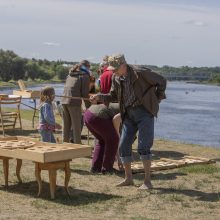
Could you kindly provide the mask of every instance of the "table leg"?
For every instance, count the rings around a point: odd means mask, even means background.
[[[40,196],[42,189],[42,185],[41,174],[41,170],[38,163],[35,163],[35,173],[36,179],[38,183],[38,195],[36,196]]]
[[[20,175],[20,172],[22,164],[22,160],[21,159],[17,159],[16,173],[19,183],[23,183],[22,182]]]
[[[50,187],[51,199],[54,199],[55,197],[56,182],[56,169],[49,169],[49,175]]]
[[[34,105],[34,113],[32,119],[32,126],[34,129],[34,120],[36,116],[36,99],[33,99]]]
[[[87,139],[87,143],[89,146],[90,138],[90,133],[88,128]]]
[[[6,158],[4,159],[3,160],[3,167],[4,171],[5,183],[5,187],[8,187],[8,181],[9,167],[9,160],[10,159]]]
[[[69,162],[65,162],[65,189],[68,195],[70,196],[69,190],[68,187],[69,182],[71,174],[70,167],[70,166]]]

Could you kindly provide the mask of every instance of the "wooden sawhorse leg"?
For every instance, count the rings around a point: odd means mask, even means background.
[[[42,191],[42,185],[41,174],[41,170],[48,170],[49,177],[50,189],[51,199],[54,199],[55,197],[56,183],[57,170],[60,169],[64,169],[65,173],[65,184],[64,182],[66,192],[70,195],[69,193],[68,186],[71,174],[70,169],[70,167],[69,162],[72,160],[68,160],[64,161],[55,162],[47,163],[43,163],[35,162],[35,173],[36,179],[38,183],[38,195],[39,197]]]
[[[35,163],[35,175],[38,185],[38,192],[37,196],[41,196],[40,195],[42,191],[42,185],[41,174],[41,170],[39,164],[40,163]]]
[[[4,179],[5,177],[5,187],[8,187],[8,183],[9,167],[9,159],[13,159],[11,158],[0,156],[0,159],[4,160],[3,161]],[[22,164],[22,160],[21,159],[17,159],[16,173],[19,183],[23,182],[22,181],[20,176],[20,172]]]
[[[22,160],[21,159],[17,159],[16,173],[16,175],[18,179],[19,183],[22,183],[22,180],[20,176],[20,172],[22,164]]]
[[[3,167],[4,173],[5,183],[5,187],[8,187],[8,182],[9,168],[9,159],[11,158],[5,158],[7,157],[3,158]]]

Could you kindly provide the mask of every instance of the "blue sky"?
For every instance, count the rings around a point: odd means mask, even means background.
[[[219,66],[220,36],[220,1],[208,0],[185,0],[181,1],[173,0],[108,0],[104,1],[98,0],[20,0],[0,0],[0,48],[13,50],[22,57],[47,59],[52,60],[63,59],[61,60],[76,61],[86,58],[93,62],[100,62],[103,56],[107,54],[118,53],[124,53],[126,58],[129,63],[156,65],[160,66],[164,65],[181,66],[185,65],[194,66]]]

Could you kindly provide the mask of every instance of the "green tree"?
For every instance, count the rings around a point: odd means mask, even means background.
[[[29,78],[32,80],[34,80],[38,78],[40,78],[40,68],[38,64],[32,60],[30,60],[26,63],[25,70],[26,70],[25,73],[25,79],[27,80]]]
[[[17,55],[12,51],[5,51],[1,49],[0,52],[0,76],[3,81],[8,81],[12,79],[13,62],[13,59],[17,57]]]
[[[62,65],[58,65],[56,68],[56,74],[58,78],[58,79],[63,80],[65,80],[68,74],[69,70],[69,68]]]
[[[23,79],[25,75],[25,68],[26,60],[17,56],[18,57],[16,57],[12,59],[11,72],[11,78],[14,80]]]

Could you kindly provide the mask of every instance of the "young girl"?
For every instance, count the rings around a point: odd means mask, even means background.
[[[41,91],[40,101],[39,116],[39,124],[38,129],[41,136],[41,138],[43,142],[47,142],[56,143],[56,142],[55,138],[53,134],[56,128],[60,130],[61,126],[55,122],[55,119],[53,111],[52,101],[54,100],[55,96],[55,91],[53,87],[44,87]]]

